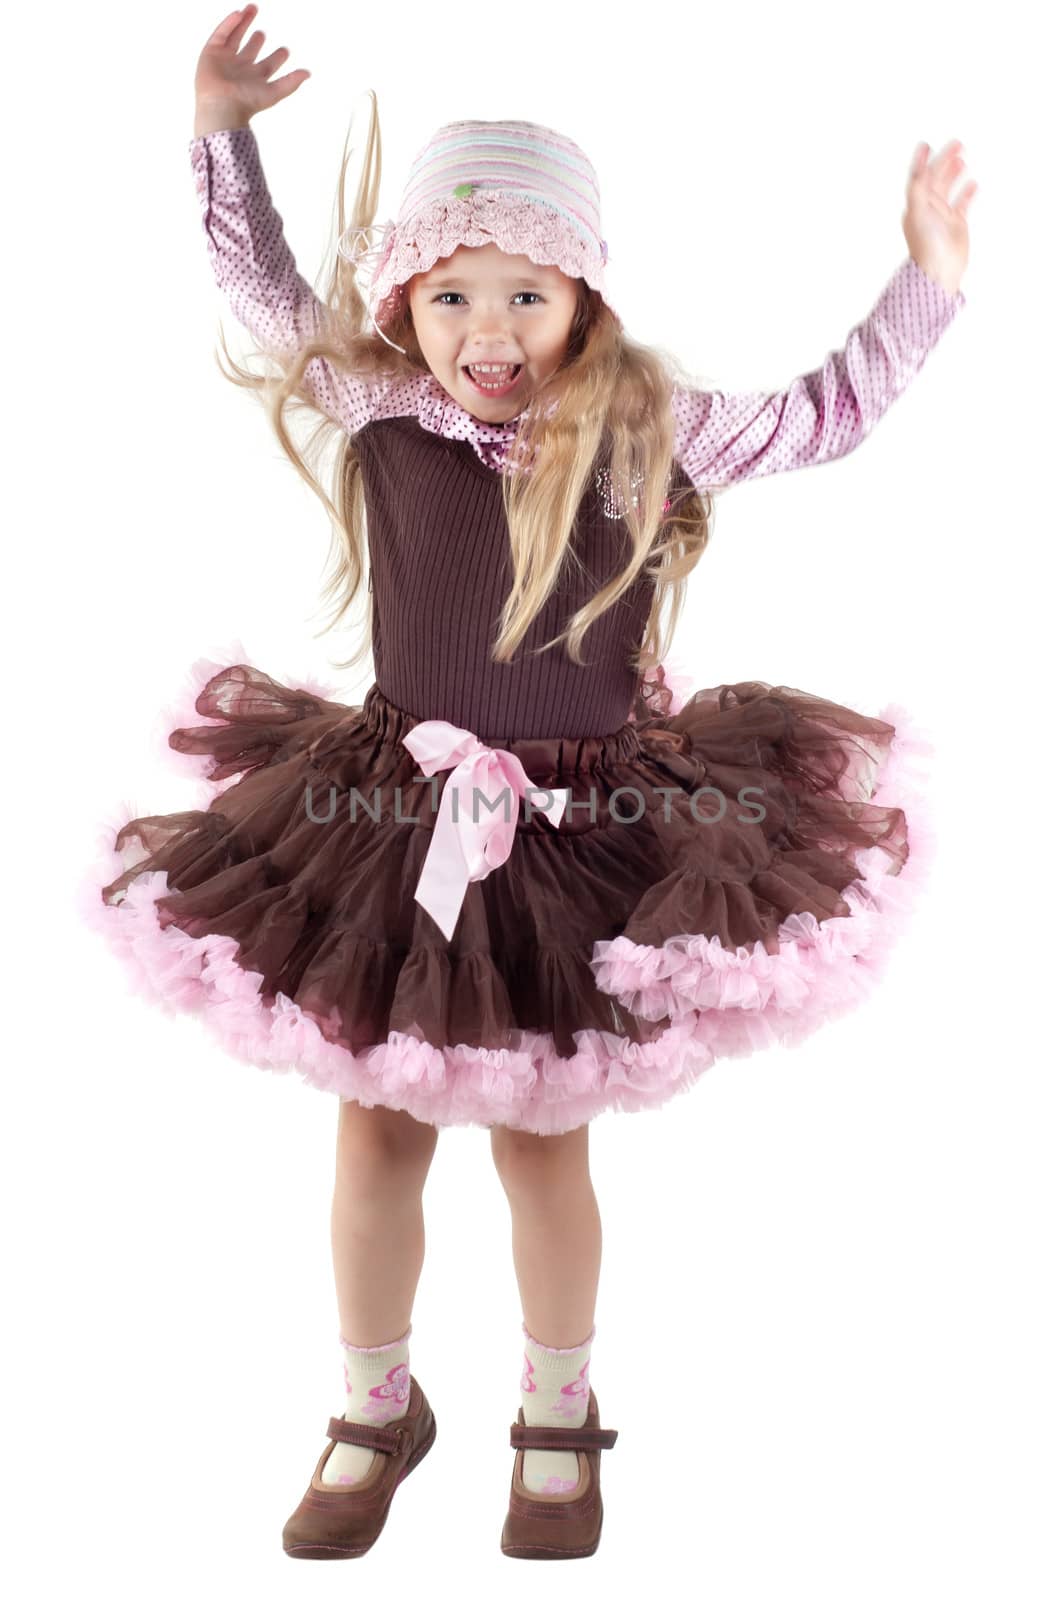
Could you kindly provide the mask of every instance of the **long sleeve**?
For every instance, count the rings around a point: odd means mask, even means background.
[[[904,391],[949,323],[966,302],[962,291],[950,294],[908,257],[892,276],[868,317],[851,330],[842,350],[830,352],[820,368],[797,378],[783,390],[736,393],[676,386],[673,393],[677,459],[698,488],[717,489],[742,481],[837,459],[851,452],[868,434],[896,398]]]
[[[298,271],[283,232],[283,220],[272,204],[262,167],[256,139],[251,127],[236,127],[192,139],[189,150],[208,252],[217,285],[227,297],[233,313],[265,350],[288,355],[319,332],[324,306]],[[308,364],[303,388],[318,407],[352,435],[372,418],[379,385],[342,373],[320,357]]]

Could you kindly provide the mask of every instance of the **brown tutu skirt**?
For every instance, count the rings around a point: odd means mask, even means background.
[[[480,741],[517,757],[531,785],[569,790],[572,804],[557,821],[519,805],[508,854],[467,885],[451,937],[415,896],[438,819],[445,771],[430,779],[403,741],[421,723],[373,687],[354,708],[311,686],[285,685],[243,661],[198,663],[191,676],[195,710],[169,729],[169,747],[206,781],[201,807],[167,815],[128,816],[107,835],[83,903],[92,925],[113,940],[140,991],[169,1010],[196,1010],[227,1051],[270,1070],[298,1070],[311,1085],[437,1125],[498,1123],[551,1135],[586,1123],[601,1111],[655,1108],[694,1083],[716,1058],[799,1041],[861,1000],[877,977],[930,864],[932,836],[918,761],[933,750],[897,706],[875,718],[792,688],[747,682],[697,690],[680,708],[659,672],[624,726],[601,737]]]

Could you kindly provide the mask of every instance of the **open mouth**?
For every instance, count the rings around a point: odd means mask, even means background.
[[[486,397],[495,397],[507,394],[515,387],[523,370],[523,364],[517,364],[501,371],[493,372],[473,371],[469,366],[463,366],[461,370],[466,379],[477,393]]]

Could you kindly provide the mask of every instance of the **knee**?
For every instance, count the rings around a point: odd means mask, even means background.
[[[505,1189],[516,1189],[524,1185],[538,1187],[561,1174],[578,1175],[587,1171],[589,1129],[587,1124],[565,1134],[540,1135],[495,1124],[491,1129],[492,1154],[496,1170]]]
[[[349,1176],[366,1175],[378,1183],[392,1174],[404,1182],[427,1175],[438,1141],[438,1127],[417,1120],[407,1113],[382,1106],[366,1107],[356,1100],[340,1101],[337,1137],[337,1168]]]

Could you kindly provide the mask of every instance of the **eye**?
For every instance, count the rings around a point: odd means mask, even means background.
[[[432,303],[440,303],[453,297],[460,299],[465,298],[456,291],[448,291],[436,296],[435,296]],[[515,295],[513,299],[526,299],[530,298],[541,302],[544,298],[536,292],[532,291],[523,291]]]

